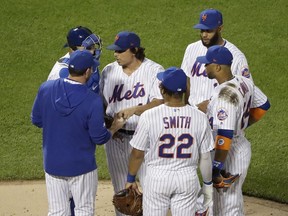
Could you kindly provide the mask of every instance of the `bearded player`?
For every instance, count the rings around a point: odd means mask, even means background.
[[[197,61],[197,56],[202,56],[206,54],[208,48],[214,45],[220,45],[225,47],[229,49],[233,56],[233,62],[231,66],[232,72],[234,74],[246,77],[252,80],[247,61],[245,55],[233,44],[222,37],[221,33],[223,29],[223,21],[222,14],[220,11],[213,9],[207,9],[200,13],[199,23],[193,27],[200,30],[200,40],[196,42],[189,44],[186,49],[181,66],[188,78],[187,81],[186,102],[192,105],[196,105],[201,111],[206,112],[208,101],[215,87],[218,85],[217,80],[213,79],[208,79],[205,67],[205,65]],[[202,201],[200,196],[199,207],[198,205],[199,212],[199,216],[205,216],[205,210],[201,205]],[[210,214],[212,215],[212,210]]]
[[[188,45],[185,52],[181,67],[189,78],[188,81],[187,96],[186,100],[192,105],[198,105],[198,108],[202,108],[200,103],[209,99],[214,88],[218,85],[216,79],[208,79],[204,64],[197,61],[197,56],[202,56],[206,54],[208,48],[214,45],[220,45],[225,47],[229,49],[233,56],[233,62],[231,68],[233,74],[240,75],[252,79],[249,70],[247,61],[245,55],[233,44],[222,37],[221,33],[223,29],[223,23],[222,14],[218,10],[212,9],[208,9],[201,12],[200,17],[199,23],[194,26],[195,29],[200,29],[200,36],[201,40],[195,42]]]
[[[121,139],[111,139],[105,146],[108,166],[115,193],[122,190],[125,186],[128,169],[128,160],[132,147],[128,144],[133,135],[139,119],[139,115],[146,110],[162,103],[163,101],[158,87],[159,83],[156,76],[159,71],[164,71],[163,67],[157,63],[145,57],[145,49],[141,46],[141,42],[139,36],[133,32],[125,31],[117,33],[114,43],[106,48],[114,51],[115,61],[107,65],[102,71],[100,87],[102,91],[107,108],[105,113],[112,117],[116,114],[127,120],[126,124],[118,132]],[[139,177],[142,187],[144,187],[142,177],[145,175],[140,173]],[[116,214],[121,215],[117,210]],[[143,166],[142,167],[142,171],[144,171]]]

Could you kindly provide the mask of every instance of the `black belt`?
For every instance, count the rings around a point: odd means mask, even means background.
[[[119,129],[118,132],[129,135],[133,135],[135,131],[133,130],[131,130]]]

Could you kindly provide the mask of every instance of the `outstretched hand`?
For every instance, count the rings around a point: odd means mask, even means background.
[[[136,182],[131,183],[127,182],[126,181],[125,189],[127,189],[131,188],[137,192],[137,194],[141,195],[142,193],[140,191]]]
[[[115,115],[113,122],[110,128],[109,129],[111,132],[113,136],[119,129],[123,127],[126,122],[126,119],[122,117],[117,117],[119,116]]]
[[[129,107],[131,108],[127,108],[122,110],[117,113],[117,115],[120,119],[121,117],[125,119],[129,119],[132,115],[136,114],[136,107]]]

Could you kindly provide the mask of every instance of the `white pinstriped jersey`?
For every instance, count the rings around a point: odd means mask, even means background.
[[[242,186],[245,180],[250,162],[251,158],[251,145],[244,135],[244,129],[247,128],[250,108],[255,108],[263,105],[267,102],[267,98],[261,90],[254,85],[252,81],[242,76],[236,76],[231,80],[223,83],[216,87],[207,108],[207,113],[210,123],[213,128],[213,133],[216,137],[218,129],[227,130],[233,130],[234,133],[231,146],[224,164],[226,171],[235,174],[240,174],[240,178],[224,193],[218,193],[214,188],[213,199],[213,215],[223,215],[227,216],[244,215],[242,191]],[[222,139],[219,139],[217,144],[221,146]]]
[[[130,76],[124,73],[122,67],[118,65],[116,61],[107,65],[103,70],[100,83],[100,88],[105,100],[107,105],[106,114],[113,117],[116,113],[123,109],[134,106],[146,104],[154,99],[162,99],[160,92],[159,86],[159,82],[156,76],[158,72],[163,72],[164,68],[160,65],[149,59],[145,58],[138,69],[131,74]],[[132,115],[124,126],[126,130],[135,130],[140,116]]]
[[[189,104],[197,104],[205,100],[209,99],[214,89],[218,85],[216,79],[208,79],[204,64],[202,64],[196,61],[196,58],[200,56],[205,56],[208,48],[203,45],[201,40],[188,45],[185,52],[181,66],[181,70],[182,68],[186,74],[190,79],[190,91]],[[224,46],[232,53],[233,57],[233,62],[231,66],[232,74],[239,75],[252,79],[252,77],[249,71],[248,64],[245,55],[233,44],[226,40]]]
[[[46,80],[55,80],[59,78],[60,78],[59,73],[60,70],[64,68],[68,68],[68,63],[67,61],[61,62],[57,61],[54,65],[48,76],[48,79]],[[60,58],[60,60],[63,59],[70,59],[70,55],[68,52],[67,54]]]
[[[137,149],[144,151],[148,149],[145,156],[145,161],[147,165],[147,168],[152,167],[164,170],[177,171],[184,169],[197,169],[199,158],[199,154],[208,152],[213,149],[213,139],[211,131],[206,115],[195,108],[188,105],[181,107],[170,107],[164,104],[146,111],[141,116],[134,135],[130,143],[130,145]]]
[[[207,109],[207,114],[210,122],[213,126],[213,130],[216,134],[218,129],[234,130],[234,136],[245,136],[244,130],[248,125],[249,114],[250,108],[255,108],[260,106],[266,103],[267,99],[266,95],[257,87],[256,87],[252,81],[244,77],[240,76],[236,76],[231,80],[223,83],[215,88],[215,92],[212,96]]]

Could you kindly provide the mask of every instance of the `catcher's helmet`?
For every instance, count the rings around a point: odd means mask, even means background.
[[[78,26],[74,28],[70,29],[67,35],[67,42],[64,46],[64,47],[68,47],[68,46],[72,48],[72,47],[81,46],[82,42],[90,35],[92,34],[92,31],[89,29],[85,27],[81,26]]]
[[[95,48],[95,52],[94,54],[96,59],[99,60],[102,50],[102,41],[99,35],[93,34],[89,35],[82,43],[82,45],[85,49],[90,50],[94,47]]]

